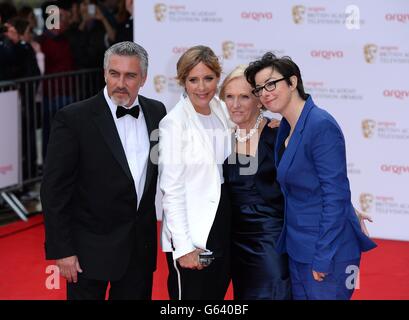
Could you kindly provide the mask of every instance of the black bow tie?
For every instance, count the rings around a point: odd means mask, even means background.
[[[116,115],[116,116],[118,119],[128,114],[136,118],[138,118],[139,114],[139,106],[137,106],[130,108],[126,108],[122,106],[117,106]]]

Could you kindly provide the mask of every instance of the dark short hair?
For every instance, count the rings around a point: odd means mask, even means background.
[[[252,62],[248,66],[245,71],[245,76],[247,80],[251,85],[254,89],[256,87],[256,83],[255,78],[257,73],[266,68],[270,67],[280,73],[285,78],[288,85],[291,85],[290,76],[297,76],[297,90],[301,98],[306,100],[309,96],[305,93],[301,76],[300,70],[296,63],[288,56],[284,56],[280,58],[271,52],[267,52],[259,59]]]
[[[28,16],[32,13],[34,14],[33,8],[29,6],[25,5],[26,6],[22,6],[18,11],[18,16],[22,18],[28,18]]]
[[[19,36],[20,35],[24,35],[24,34],[29,26],[29,22],[26,19],[18,17],[14,17],[10,19],[9,22],[16,30]]]

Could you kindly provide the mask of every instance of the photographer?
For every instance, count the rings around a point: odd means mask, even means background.
[[[78,48],[81,53],[81,59],[77,59],[78,67],[85,68],[96,68],[103,64],[103,57],[106,50],[115,39],[115,30],[99,6],[88,1],[83,1],[79,7],[79,21],[71,25],[69,36],[71,45],[75,48],[73,52],[78,52]]]

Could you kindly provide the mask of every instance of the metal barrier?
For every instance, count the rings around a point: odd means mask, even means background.
[[[103,77],[103,73],[102,69],[88,69],[77,71],[60,73],[28,78],[17,79],[12,81],[0,82],[0,92],[14,90],[18,90],[20,99],[21,115],[21,122],[20,126],[21,130],[20,140],[21,150],[21,183],[17,186],[13,186],[9,188],[0,189],[0,195],[13,210],[18,214],[21,219],[26,220],[25,216],[28,212],[13,192],[19,189],[22,190],[36,183],[41,181],[43,160],[46,154],[48,140],[50,132],[52,118],[58,110],[71,103],[91,97],[101,90],[105,85]]]

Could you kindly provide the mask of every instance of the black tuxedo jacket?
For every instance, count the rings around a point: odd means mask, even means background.
[[[157,160],[155,155],[157,139],[150,142],[151,154],[148,163],[143,195],[136,195],[135,186],[120,139],[111,112],[102,92],[89,99],[75,103],[60,110],[55,116],[51,133],[41,189],[41,196],[44,214],[46,236],[45,245],[47,259],[57,259],[77,254],[84,277],[99,280],[119,280],[126,270],[132,251],[136,252],[140,269],[154,271],[156,267],[157,240],[155,199],[157,180]],[[166,115],[166,109],[162,103],[139,95],[139,101],[145,117],[149,135],[158,128],[159,121]],[[137,211],[137,197],[141,197],[141,202]]]

